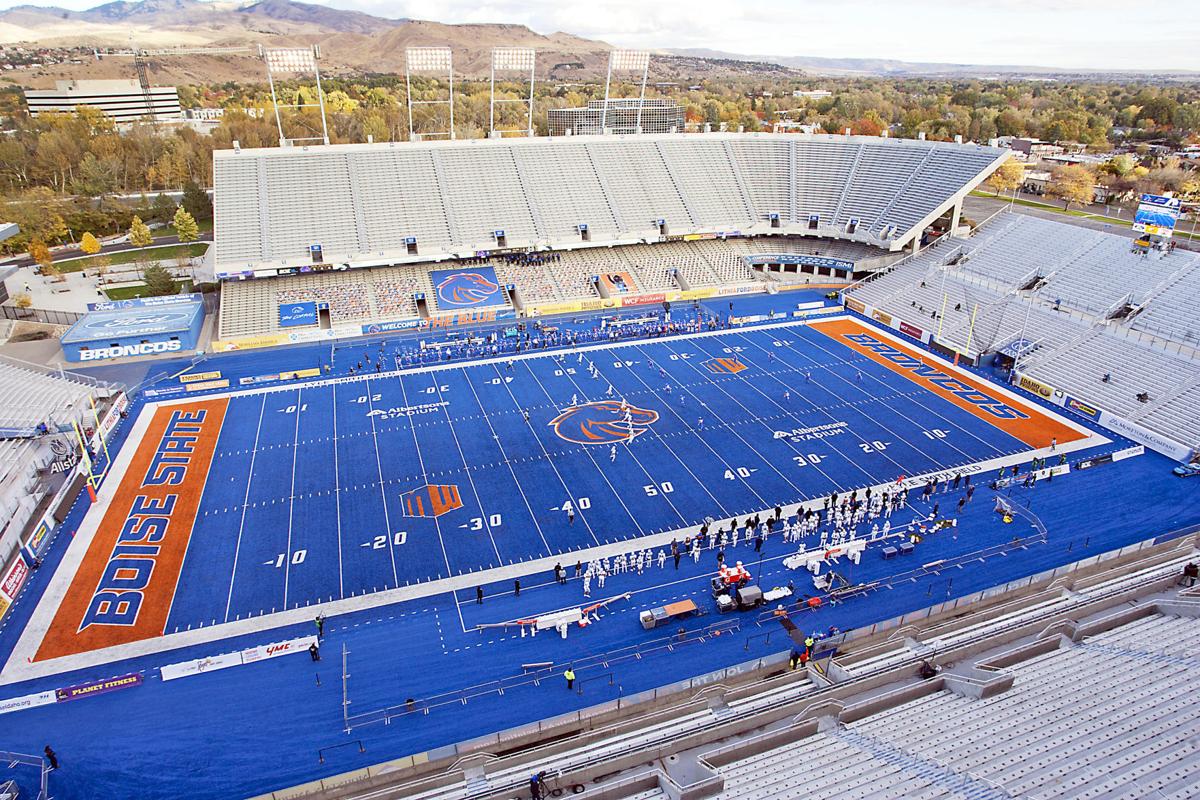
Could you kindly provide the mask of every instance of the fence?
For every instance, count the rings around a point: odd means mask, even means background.
[[[75,312],[28,308],[23,309],[7,305],[0,305],[0,316],[10,320],[59,325],[72,325],[84,316],[82,313]]]

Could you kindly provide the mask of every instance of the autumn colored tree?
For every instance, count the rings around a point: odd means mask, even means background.
[[[80,241],[80,248],[82,252],[88,255],[94,255],[100,252],[102,246],[96,237],[89,231],[83,234]]]
[[[1019,161],[1013,158],[1009,158],[1000,165],[987,180],[988,184],[993,188],[997,195],[1001,192],[1010,192],[1021,186],[1024,180],[1025,172],[1024,165]]]
[[[180,242],[195,242],[199,235],[199,229],[195,220],[192,216],[183,206],[179,206],[176,210],[173,217],[173,224]]]
[[[1048,195],[1064,202],[1064,209],[1068,208],[1073,203],[1081,205],[1090,204],[1094,198],[1094,191],[1095,179],[1091,171],[1081,165],[1066,165],[1057,168],[1053,171],[1046,190]]]
[[[135,215],[132,220],[128,233],[130,244],[138,248],[144,248],[149,246],[154,241],[149,227],[144,223],[140,217]]]

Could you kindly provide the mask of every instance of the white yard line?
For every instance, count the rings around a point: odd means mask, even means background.
[[[369,409],[368,417],[370,421],[377,466],[377,472],[379,480],[384,519],[393,576],[395,586],[399,586],[398,572],[395,557],[393,538],[394,533],[390,524],[390,514],[388,510],[386,486],[382,471],[381,458],[375,420],[372,394],[369,378],[366,383],[366,393]],[[424,476],[424,468],[422,464],[422,473]],[[417,453],[420,459],[419,447]],[[416,444],[414,433],[414,445]]]
[[[506,466],[529,514],[531,520],[547,553],[552,552],[535,514],[512,465],[508,455],[504,448],[499,436],[492,424],[490,416],[483,406],[482,402],[469,377],[464,375],[482,415],[503,458]]]
[[[291,475],[291,486],[289,494],[289,511],[288,518],[287,539],[284,556],[285,577],[282,608],[286,610],[287,604],[292,552],[292,543],[294,511],[296,466],[298,459],[298,437],[302,407],[302,393],[303,389],[301,385],[297,391],[295,406],[295,425],[293,445],[293,461]]]
[[[641,524],[636,515],[631,512],[621,495],[615,488],[602,468],[597,462],[592,453],[594,446],[580,445],[595,470],[601,477],[641,535],[645,535],[646,531]],[[545,386],[532,369],[525,365],[530,375],[538,385],[542,392],[553,405],[561,409],[562,405],[551,396]],[[648,480],[657,485],[657,481],[648,472],[633,452],[627,441],[625,450]],[[686,519],[679,511],[666,494],[659,493],[667,502],[671,509],[683,524],[687,524]]]
[[[488,533],[498,564],[502,564],[503,560],[499,552],[489,519],[489,515],[483,504],[476,486],[470,472],[471,467],[466,458],[448,410],[448,403],[444,399],[439,382],[435,378],[432,382],[439,400],[443,405],[441,406],[454,441],[476,504],[479,509],[483,523]]]
[[[262,423],[266,398],[264,394],[260,412],[249,467],[238,532],[235,548],[233,565],[231,569],[229,589],[227,595],[227,602],[224,619],[227,623],[231,608],[232,597],[238,561],[240,556],[240,546],[243,534],[247,510],[249,506],[249,497]]]
[[[337,415],[337,401],[336,384],[332,388],[332,421],[333,447],[336,521],[339,594],[339,598],[344,598],[343,555],[342,550],[342,529],[340,495],[341,495],[338,452]]]

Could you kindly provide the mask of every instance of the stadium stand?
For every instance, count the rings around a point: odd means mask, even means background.
[[[494,267],[501,284],[513,284],[525,307],[599,297],[591,278],[609,273],[628,273],[633,279],[626,294],[749,284],[757,279],[743,259],[750,255],[800,253],[870,263],[890,256],[877,248],[856,242],[788,236],[667,242],[512,255],[468,260],[467,265]],[[429,313],[441,313],[430,285],[429,270],[447,268],[446,262],[332,271],[224,283],[219,330],[222,339],[278,332],[278,305],[309,300],[329,305],[331,324],[418,318],[417,292],[426,293]],[[675,280],[670,271],[677,270],[683,282]]]
[[[808,215],[820,214],[820,223],[811,235],[836,234],[877,245],[896,248],[920,234],[921,223],[937,216],[983,179],[1008,154],[995,148],[869,137],[708,134],[702,136],[584,137],[348,145],[319,148],[217,150],[215,157],[215,265],[218,275],[238,275],[254,269],[292,267],[310,260],[310,247],[317,243],[326,262],[377,265],[383,259],[410,261],[494,249],[494,232],[504,230],[508,247],[579,245],[578,225],[587,224],[591,243],[632,242],[661,234],[655,222],[663,219],[668,232],[772,232],[769,216],[776,213],[792,233],[809,232]],[[419,257],[407,250],[407,237],[415,238]],[[854,233],[846,230],[851,218],[860,221]]]
[[[983,225],[970,239],[948,239],[863,280],[849,291],[849,296],[923,328],[960,351],[988,355],[1023,337],[1030,346],[1017,365],[1019,371],[1068,395],[1138,423],[1188,448],[1200,444],[1200,412],[1194,402],[1200,392],[1200,352],[1193,345],[1200,321],[1194,295],[1200,280],[1200,255],[1181,250],[1144,256],[1134,251],[1128,238],[1007,212]]]
[[[71,423],[87,406],[87,399],[93,395],[106,396],[111,392],[103,383],[80,375],[55,370],[5,357],[0,357],[0,409],[4,410],[0,418],[0,428],[12,431],[14,437],[34,435],[38,426],[44,424],[51,430],[68,430]]]
[[[1200,728],[1200,711],[1190,700],[1200,686],[1200,589],[1178,588],[1181,566],[1197,559],[1195,536],[1112,553],[844,635],[833,655],[795,670],[788,669],[785,652],[679,685],[538,725],[463,744],[430,763],[386,765],[288,791],[287,797],[361,798],[402,796],[416,800],[491,799],[520,796],[532,773],[545,772],[546,796],[571,793],[586,800],[673,797],[773,800],[817,792],[827,798],[1063,798],[1192,798],[1200,767],[1193,739]]]

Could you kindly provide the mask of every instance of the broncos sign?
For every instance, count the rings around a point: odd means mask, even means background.
[[[658,412],[626,404],[623,409],[621,401],[606,400],[586,403],[567,408],[549,423],[559,437],[571,442],[590,445],[606,445],[630,441],[645,431],[660,418]]]
[[[462,309],[504,303],[494,269],[482,267],[469,270],[440,270],[432,273],[433,284],[439,307],[447,309]]]

